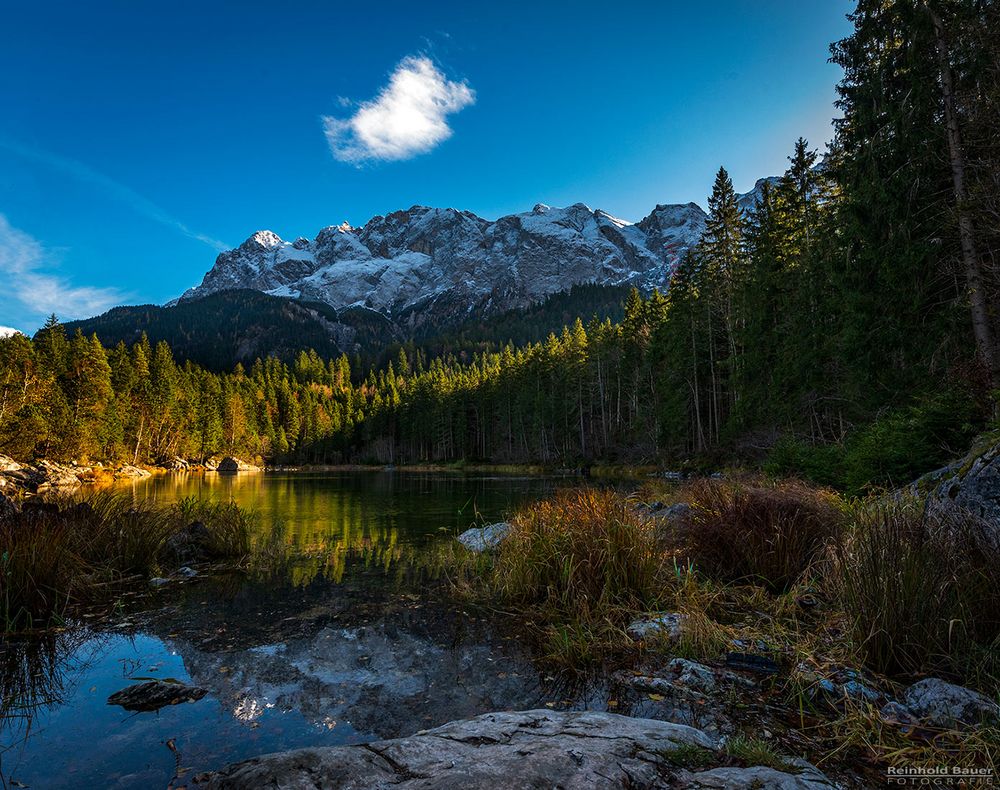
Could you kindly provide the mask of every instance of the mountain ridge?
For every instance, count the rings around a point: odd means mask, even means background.
[[[188,290],[177,300],[178,304],[224,290],[251,289],[271,295],[324,303],[337,309],[366,306],[412,328],[424,323],[442,301],[501,311],[522,308],[581,284],[634,285],[644,290],[666,286],[683,254],[697,243],[705,227],[706,213],[694,202],[690,204],[660,204],[636,224],[579,203],[560,209],[537,203],[531,211],[488,220],[467,211],[419,206],[375,217],[358,228],[345,223],[322,228],[314,239],[285,240],[272,231],[260,229],[235,249],[221,253],[200,284]]]

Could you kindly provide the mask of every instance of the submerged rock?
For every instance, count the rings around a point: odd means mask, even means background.
[[[211,788],[274,787],[291,788],[447,788],[465,787],[489,790],[526,787],[567,788],[627,787],[632,788],[786,788],[790,790],[824,790],[833,786],[821,773],[804,761],[789,760],[790,772],[767,768],[722,768],[693,774],[664,757],[688,749],[717,752],[718,741],[701,730],[684,725],[598,712],[564,712],[532,710],[512,713],[490,713],[418,733],[409,737],[360,745],[304,749],[268,755],[241,762],[199,779]]]
[[[508,522],[499,522],[479,528],[469,529],[458,536],[457,540],[468,549],[475,552],[481,552],[494,549],[510,534],[512,527]]]
[[[683,613],[662,613],[634,620],[626,629],[629,636],[636,640],[643,640],[653,638],[664,638],[677,641],[681,638],[686,617]]]
[[[1000,706],[985,696],[968,688],[949,683],[937,678],[928,678],[911,685],[904,694],[903,702],[912,713],[931,726],[947,728],[959,728],[963,726],[973,726],[1000,721]]]
[[[199,701],[209,692],[205,689],[180,683],[171,683],[160,681],[151,681],[133,685],[112,694],[108,699],[108,704],[120,706],[129,711],[144,712],[156,711],[166,706]]]

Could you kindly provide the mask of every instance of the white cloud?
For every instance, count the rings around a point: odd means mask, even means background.
[[[8,337],[16,334],[20,334],[20,331],[11,327],[0,326],[0,338]]]
[[[52,268],[51,255],[38,240],[10,225],[5,216],[0,213],[0,275],[5,283],[5,292],[29,312],[41,317],[54,313],[65,320],[93,316],[127,300],[128,296],[115,289],[73,285],[63,277],[46,270]]]
[[[447,116],[475,103],[475,93],[466,82],[449,81],[427,56],[410,56],[400,62],[386,85],[375,99],[362,103],[352,117],[343,120],[328,116],[323,117],[324,130],[333,155],[337,160],[357,164],[370,160],[390,161],[407,159],[430,150],[451,136],[452,131],[447,122]]]

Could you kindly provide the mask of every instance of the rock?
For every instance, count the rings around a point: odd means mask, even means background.
[[[186,578],[193,578],[197,576],[198,572],[192,568],[184,566],[178,569],[177,574]]]
[[[637,690],[664,695],[673,695],[679,693],[686,696],[700,697],[711,694],[718,690],[720,684],[730,684],[749,688],[756,686],[755,682],[734,672],[715,668],[683,658],[674,658],[668,662],[665,673],[661,676],[619,674],[615,676],[617,680]]]
[[[212,559],[211,534],[207,527],[201,522],[195,521],[166,540],[160,552],[160,560],[167,564],[182,564],[205,561]]]
[[[1000,439],[997,434],[991,434],[982,440],[962,459],[950,465],[924,476],[910,485],[910,492],[918,496],[925,497],[930,511],[960,509],[971,513],[985,521],[992,531],[995,546],[1000,546]]]
[[[680,502],[666,507],[657,517],[672,520],[678,520],[686,516],[690,512],[691,507],[688,503]]]
[[[157,588],[161,587],[169,583],[169,579],[161,577],[154,577],[149,580],[148,584],[152,587]]]
[[[960,728],[964,725],[975,726],[1000,720],[1000,706],[985,696],[968,688],[949,683],[937,678],[927,678],[912,685],[905,691],[903,700],[907,708],[924,722],[932,726],[946,728]]]
[[[679,640],[683,633],[683,627],[686,616],[680,613],[661,613],[634,620],[626,629],[629,636],[636,640],[644,640],[652,638],[663,638],[673,641]]]
[[[22,465],[5,455],[0,455],[0,473],[17,471],[22,469]]]
[[[842,685],[841,689],[844,695],[857,701],[869,702],[873,704],[879,702],[883,697],[881,693],[857,680],[850,680]]]
[[[919,725],[919,720],[906,706],[894,701],[890,701],[881,708],[879,715],[884,722],[900,726],[904,731],[908,731]]]
[[[111,695],[108,699],[108,704],[120,706],[127,710],[140,712],[155,711],[165,706],[198,701],[208,693],[206,689],[179,683],[171,683],[160,681],[151,681],[133,685]]]
[[[468,549],[477,553],[494,549],[510,534],[512,527],[508,522],[499,522],[479,528],[469,529],[458,536],[457,540]]]
[[[141,479],[151,476],[150,471],[135,466],[126,464],[118,468],[113,472],[116,479]]]
[[[837,787],[834,783],[811,764],[801,759],[788,759],[788,771],[759,766],[745,768],[733,767],[723,767],[695,773],[684,772],[673,787],[690,790],[833,790]]]
[[[717,740],[698,729],[684,725],[598,712],[563,712],[535,710],[513,713],[490,713],[402,738],[358,745],[300,749],[246,760],[197,779],[212,788],[277,787],[293,790],[319,787],[358,790],[473,788],[487,790],[515,788],[563,788],[567,790],[613,787],[646,788],[776,788],[780,790],[829,790],[835,786],[813,766],[801,760],[788,759],[789,771],[761,767],[712,769],[695,773],[675,765],[666,757],[682,749],[717,751]]]
[[[598,712],[564,712],[535,710],[512,713],[492,713],[448,724],[404,738],[359,745],[304,749],[264,756],[236,764],[208,777],[207,783],[210,788],[281,787],[286,788],[373,788],[466,788],[489,789],[533,787],[589,788],[600,787],[663,788],[663,772],[670,769],[660,765],[659,753],[682,747],[716,748],[716,741],[700,730],[683,725]]]
[[[38,481],[35,485],[36,491],[42,491],[54,488],[69,488],[81,486],[81,481],[77,473],[81,470],[42,460],[34,468]]]
[[[190,469],[190,463],[181,457],[175,457],[160,464],[161,468],[172,471],[186,471]]]
[[[214,458],[209,458],[204,461],[203,465],[206,471],[217,471],[219,464],[218,460]]]
[[[687,688],[706,694],[712,693],[716,688],[716,672],[708,666],[683,658],[674,658],[668,664],[668,669],[674,674],[674,682],[682,685]]]
[[[21,511],[24,516],[29,517],[41,516],[45,514],[53,516],[58,516],[60,512],[57,504],[32,498],[25,501],[22,505]]]
[[[259,471],[259,467],[257,467],[239,459],[232,457],[226,457],[221,460],[215,470],[220,473],[234,473],[252,471]]]

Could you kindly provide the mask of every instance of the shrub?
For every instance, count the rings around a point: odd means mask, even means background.
[[[896,487],[906,484],[927,471],[941,466],[966,450],[976,432],[978,421],[975,404],[969,396],[954,391],[923,397],[913,404],[888,412],[849,437],[845,445],[844,476],[845,491],[861,494],[874,486]]]
[[[973,517],[952,513],[928,513],[918,501],[882,501],[859,508],[854,526],[837,549],[841,604],[852,622],[853,635],[869,668],[888,674],[913,674],[925,671],[946,671],[970,681],[983,671],[995,677],[1000,626],[1000,553],[990,541],[987,531]]]
[[[782,477],[797,476],[816,484],[841,489],[844,484],[844,447],[840,444],[816,444],[791,436],[785,435],[772,448],[763,466],[764,472],[773,477]]]
[[[688,487],[684,496],[692,507],[680,525],[687,551],[701,572],[724,582],[751,582],[760,584],[773,592],[785,592],[817,561],[831,540],[840,533],[844,517],[837,496],[830,491],[813,489],[794,481],[775,483],[759,481],[742,482],[698,481]]]

